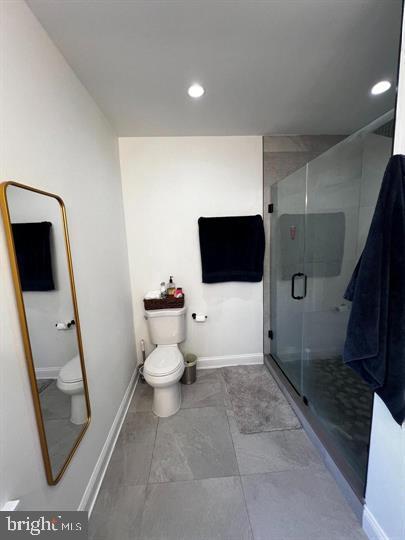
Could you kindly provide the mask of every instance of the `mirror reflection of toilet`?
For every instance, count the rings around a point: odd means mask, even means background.
[[[79,354],[65,364],[61,369],[58,375],[57,382],[57,386],[60,391],[71,396],[71,423],[79,425],[85,423],[87,420],[87,410],[84,391],[82,372]]]
[[[154,388],[153,405],[153,412],[160,417],[167,417],[173,415],[181,408],[181,393],[180,380],[184,371],[184,358],[177,345],[185,340],[186,329],[185,318],[187,307],[156,310],[145,310],[145,317],[147,321],[151,343],[158,345],[146,359],[143,372],[146,382]]]

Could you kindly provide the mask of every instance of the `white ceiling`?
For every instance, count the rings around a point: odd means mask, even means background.
[[[379,97],[371,97],[368,92],[372,84],[385,77],[395,81],[400,28],[401,0],[66,0],[28,0],[29,5],[120,136],[282,134],[350,133],[394,106],[395,89]],[[186,94],[187,87],[194,81],[200,81],[206,88],[205,97],[193,102]]]

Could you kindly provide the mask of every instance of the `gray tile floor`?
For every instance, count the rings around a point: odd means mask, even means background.
[[[222,369],[199,371],[196,384],[183,388],[182,409],[171,418],[159,419],[152,414],[152,388],[139,382],[99,494],[89,525],[89,539],[94,540],[353,540],[366,539],[353,513],[302,428],[244,435],[239,432],[224,382]]]

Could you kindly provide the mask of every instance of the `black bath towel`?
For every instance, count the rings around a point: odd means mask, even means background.
[[[357,372],[384,401],[395,420],[401,425],[405,419],[405,157],[397,155],[392,157],[387,165],[375,211],[365,247],[345,294],[345,298],[353,302],[348,326],[344,352],[344,361]]]
[[[207,283],[212,283],[233,281],[254,282],[261,282],[263,274],[263,264],[265,243],[263,221],[260,215],[253,216],[223,217],[206,218],[201,216],[198,221],[202,267],[202,282]]]
[[[55,289],[53,277],[50,241],[50,233],[52,224],[49,222],[40,222],[36,223],[16,223],[12,224],[13,235],[16,252],[22,291],[47,291]]]

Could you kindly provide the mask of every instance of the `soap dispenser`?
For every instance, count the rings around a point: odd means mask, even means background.
[[[167,292],[168,296],[174,296],[176,289],[175,283],[173,281],[173,276],[170,276],[169,282],[167,286]]]

